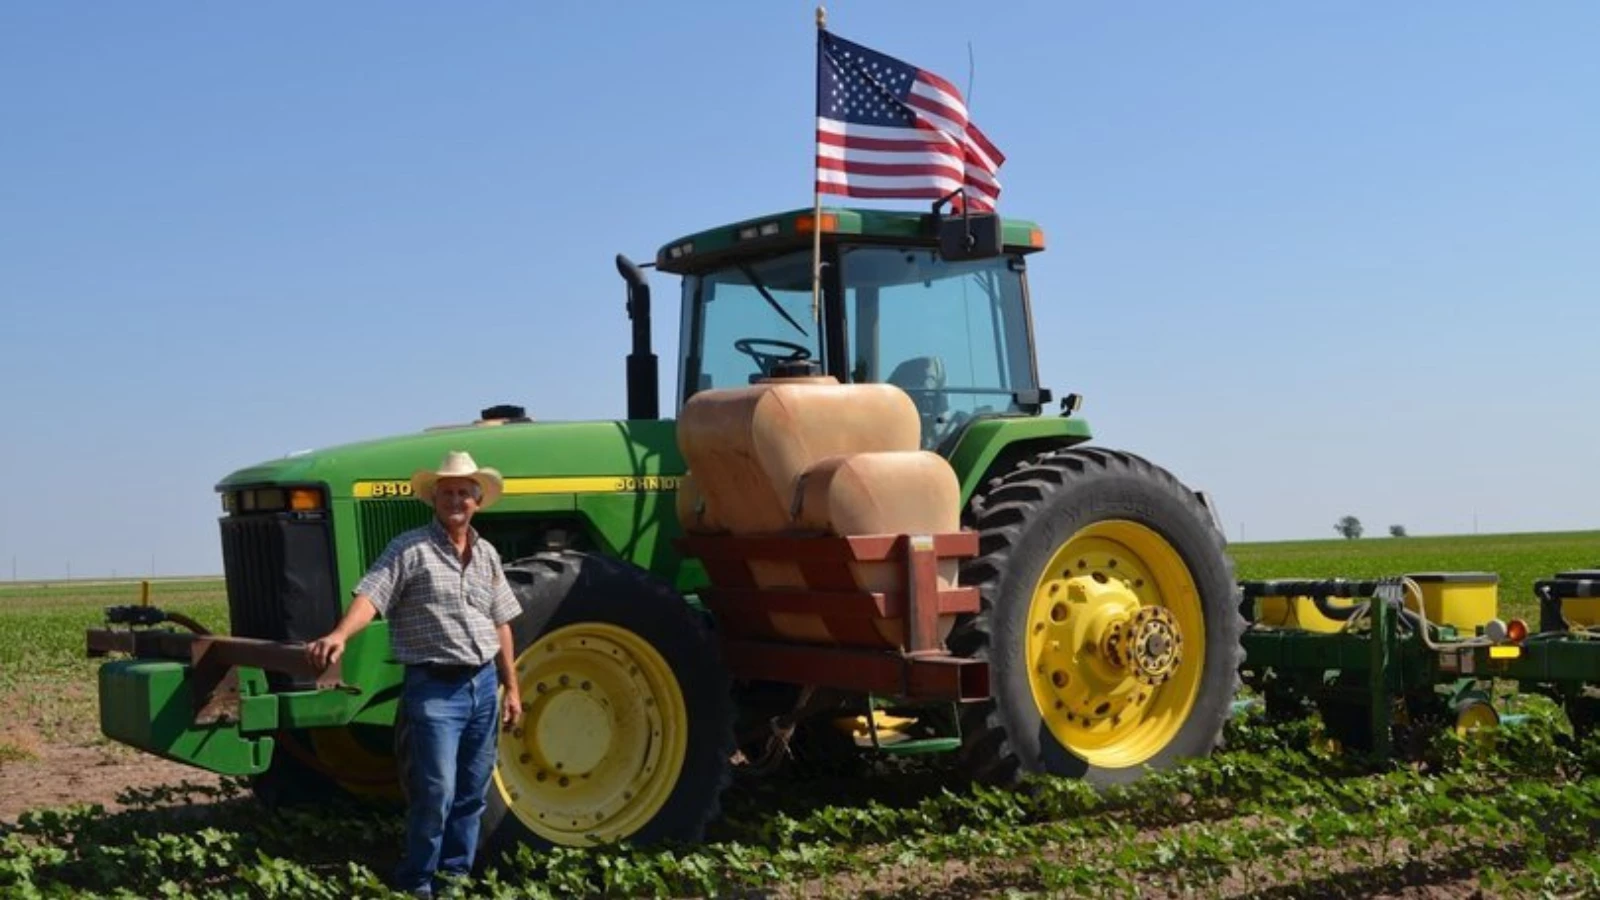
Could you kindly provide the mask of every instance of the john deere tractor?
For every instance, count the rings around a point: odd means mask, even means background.
[[[681,279],[681,333],[671,418],[660,416],[648,278],[620,255],[633,334],[625,421],[542,422],[513,405],[491,406],[470,423],[299,454],[238,470],[218,484],[231,636],[209,635],[152,609],[112,609],[110,626],[89,633],[90,652],[127,654],[99,669],[102,728],[109,737],[183,763],[250,779],[264,798],[396,792],[392,734],[400,676],[381,620],[354,639],[335,670],[313,671],[302,647],[334,625],[359,577],[395,535],[426,522],[431,510],[410,496],[410,475],[458,449],[505,473],[504,497],[473,523],[500,551],[524,611],[514,626],[525,723],[502,735],[484,834],[491,846],[699,838],[734,770],[848,764],[854,753],[946,752],[964,777],[1001,785],[1040,772],[1114,784],[1215,747],[1236,688],[1242,626],[1232,565],[1205,497],[1134,454],[1093,447],[1075,395],[1056,403],[1039,381],[1027,270],[1045,241],[1030,221],[930,213],[835,209],[779,213],[700,232],[664,245],[653,267]],[[813,296],[813,241],[820,242],[820,290]]]

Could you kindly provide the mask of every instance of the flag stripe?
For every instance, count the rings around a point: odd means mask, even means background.
[[[926,193],[917,196],[937,197],[961,187],[962,181],[960,173],[918,176],[914,178],[886,175],[882,176],[824,169],[818,172],[818,181],[844,186],[853,189],[901,189],[914,190],[921,184]]]
[[[948,154],[930,153],[910,153],[849,150],[823,146],[818,149],[818,164],[841,169],[848,165],[890,165],[901,164],[915,166],[932,166],[950,170],[960,175],[965,171],[961,159]]]
[[[927,83],[934,88],[953,97],[959,98],[963,95],[953,84],[932,72],[918,69],[919,79]]]
[[[874,176],[935,176],[952,178],[959,182],[964,178],[964,172],[961,168],[945,164],[927,163],[878,163],[855,160],[831,159],[818,157],[817,164],[819,168],[843,173],[849,176],[859,175]]]
[[[919,114],[929,119],[942,131],[953,136],[962,135],[965,131],[965,111],[950,107],[933,99],[924,97],[914,93],[906,101],[907,105],[917,110]]]
[[[923,191],[909,196],[936,198],[944,196],[964,186],[971,200],[982,198],[993,199],[998,198],[998,190],[964,181],[962,173],[955,170],[943,170],[937,174],[870,174],[853,167],[848,170],[829,167],[818,167],[817,178],[819,183],[830,183],[850,188],[864,187],[900,188]]]
[[[987,159],[992,162],[991,170],[996,170],[1004,161],[1005,157],[978,127],[969,123],[967,131],[968,136]]]
[[[888,150],[902,149],[912,151],[935,149],[959,155],[962,151],[961,143],[948,136],[933,130],[917,128],[903,128],[891,129],[841,123],[822,117],[818,122],[819,140],[833,145]]]

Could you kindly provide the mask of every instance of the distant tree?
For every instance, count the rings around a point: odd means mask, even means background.
[[[1363,527],[1359,519],[1354,516],[1348,515],[1341,518],[1334,526],[1335,530],[1346,539],[1359,539],[1363,533]]]
[[[1401,538],[1407,536],[1407,532],[1405,526],[1400,524],[1396,524],[1389,527],[1389,533],[1391,537]]]

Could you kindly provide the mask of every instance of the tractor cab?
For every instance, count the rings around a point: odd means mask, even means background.
[[[1043,248],[1042,232],[1030,222],[904,212],[825,210],[820,217],[821,292],[814,300],[812,270],[815,215],[808,209],[703,231],[664,246],[656,258],[658,269],[683,276],[676,404],[679,410],[698,391],[752,384],[777,372],[810,368],[848,383],[890,383],[904,390],[915,402],[921,421],[921,443],[927,449],[947,448],[966,423],[985,417],[1037,414],[1050,396],[1039,388],[1026,278],[1025,255]]]

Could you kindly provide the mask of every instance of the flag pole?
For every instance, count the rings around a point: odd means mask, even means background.
[[[817,107],[812,125],[814,206],[812,221],[813,242],[812,253],[812,320],[820,335],[822,330],[820,316],[821,276],[822,193],[820,189],[820,167],[817,157],[817,122],[820,118],[821,99],[819,90],[816,100]],[[816,8],[815,17],[817,32],[817,69],[816,76],[820,79],[820,68],[822,64],[822,36],[826,28],[827,11],[820,3]]]

